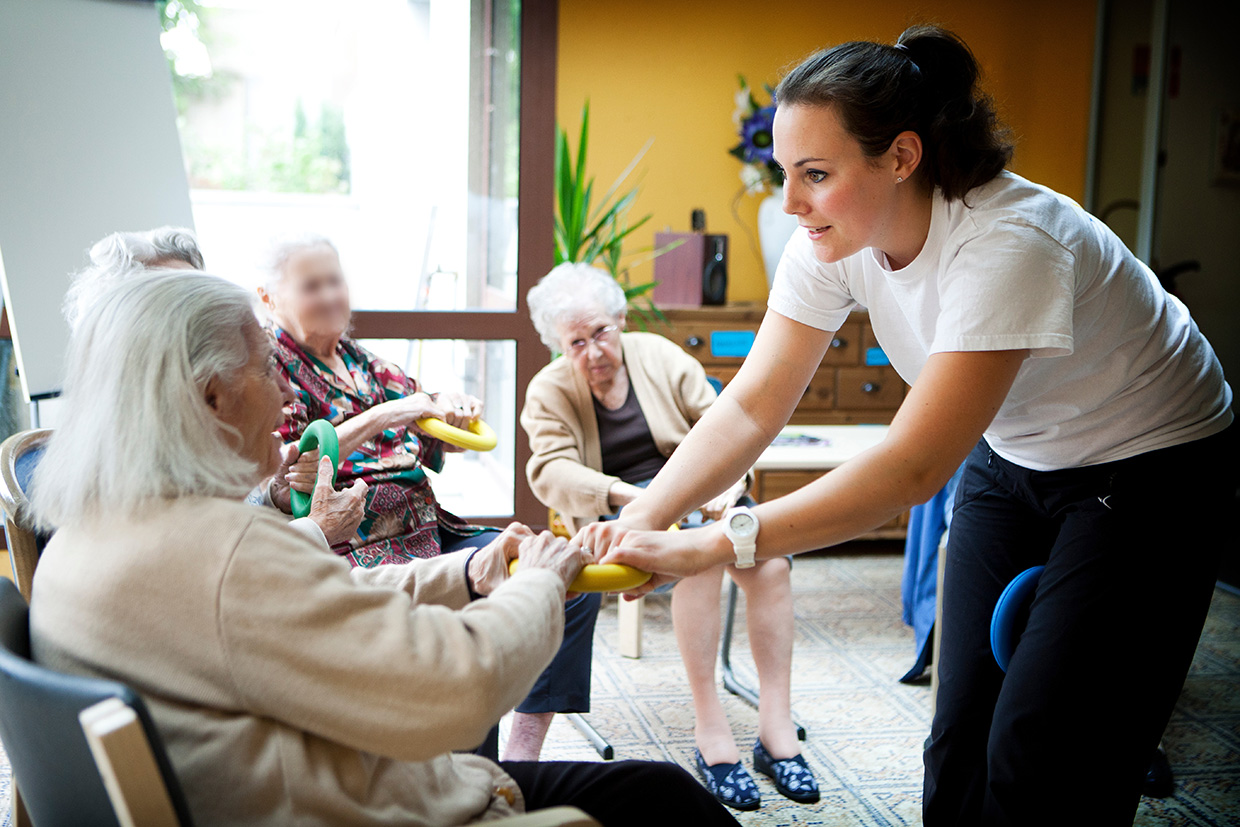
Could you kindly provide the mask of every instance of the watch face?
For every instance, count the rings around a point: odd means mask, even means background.
[[[740,513],[732,516],[729,521],[729,526],[732,531],[737,534],[742,535],[752,532],[756,522],[750,514]]]

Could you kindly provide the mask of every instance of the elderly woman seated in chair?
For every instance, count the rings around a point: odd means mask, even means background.
[[[430,557],[462,547],[483,544],[496,530],[469,525],[439,505],[423,467],[440,470],[448,446],[417,429],[416,421],[427,416],[463,427],[483,412],[480,400],[458,393],[429,394],[399,368],[369,352],[347,335],[351,314],[348,289],[336,249],[326,237],[308,236],[281,241],[274,247],[267,283],[258,293],[271,322],[268,327],[279,369],[297,395],[279,432],[286,442],[296,442],[310,421],[325,418],[338,428],[341,462],[337,482],[365,481],[368,485],[362,525],[346,545],[335,547],[352,565],[364,567]],[[526,700],[517,708],[504,756],[511,760],[536,760],[550,719],[557,712],[588,712],[596,597],[578,597],[566,606],[566,627],[561,652]],[[310,452],[276,480],[271,492],[274,502],[288,509],[287,484],[308,494],[313,488],[318,452]]]
[[[561,512],[571,531],[599,518],[608,519],[637,497],[716,398],[700,364],[669,340],[651,333],[624,333],[626,300],[619,284],[603,270],[579,264],[560,264],[528,293],[532,321],[546,346],[565,355],[541,370],[530,383],[521,417],[533,454],[526,468],[531,487],[540,500]],[[754,747],[755,765],[774,778],[781,793],[800,802],[817,801],[819,789],[801,755],[790,710],[790,678],[793,632],[793,613],[788,560],[780,557],[743,570],[728,565],[728,573],[747,594],[749,636],[760,680],[759,737]],[[720,632],[721,567],[678,583],[672,594],[672,617],[695,708],[696,765],[709,789],[728,805],[743,809],[755,809],[760,803],[758,789],[744,767],[716,691],[715,668]],[[747,488],[743,479],[690,519],[716,518],[743,497]]]
[[[516,524],[476,551],[370,569],[352,568],[326,546],[290,529],[280,515],[238,501],[256,482],[277,470],[284,405],[293,398],[243,289],[211,275],[162,273],[125,281],[91,306],[71,342],[63,417],[31,484],[32,506],[42,528],[57,529],[36,571],[30,622],[35,659],[59,671],[116,679],[134,687],[149,704],[198,824],[465,824],[556,804],[574,804],[610,825],[646,823],[652,809],[676,808],[676,824],[735,823],[681,769],[665,764],[502,764],[452,750],[471,747],[526,692],[559,645],[567,585],[583,565],[583,553],[566,542]],[[506,562],[519,553],[523,565],[510,578]]]

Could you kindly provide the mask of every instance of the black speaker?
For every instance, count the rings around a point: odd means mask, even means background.
[[[702,292],[702,305],[722,305],[726,303],[727,274],[727,235],[706,235],[706,260],[703,271]]]

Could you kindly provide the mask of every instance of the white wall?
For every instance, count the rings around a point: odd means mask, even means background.
[[[0,273],[24,392],[29,397],[59,390],[68,331],[60,310],[70,273],[86,264],[85,250],[98,239],[117,230],[140,230],[169,224],[193,226],[177,131],[170,76],[161,46],[158,13],[153,3],[128,0],[0,0]]]

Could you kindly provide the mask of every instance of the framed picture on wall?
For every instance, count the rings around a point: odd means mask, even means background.
[[[1213,155],[1213,183],[1240,187],[1240,108],[1221,109],[1216,122],[1215,145]]]

